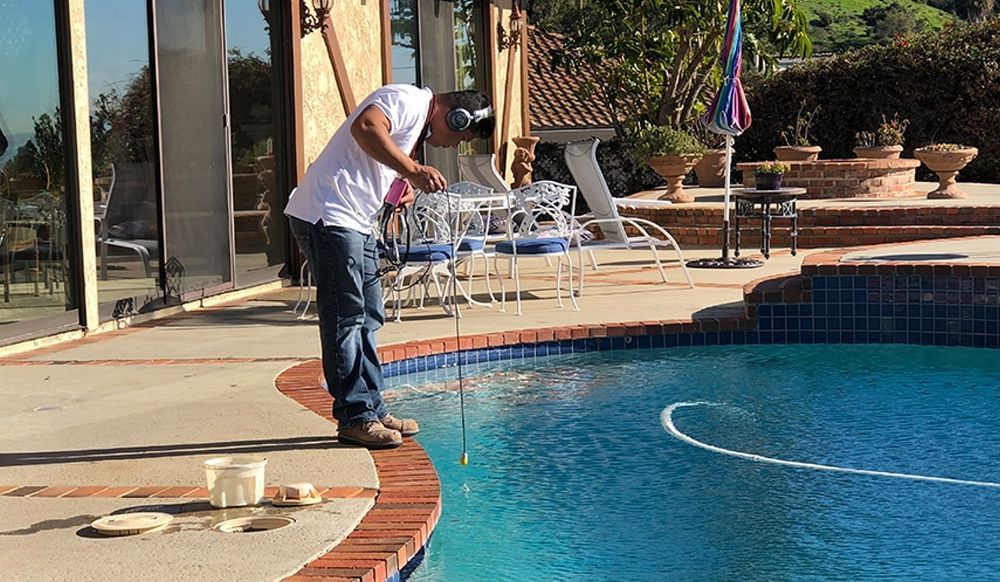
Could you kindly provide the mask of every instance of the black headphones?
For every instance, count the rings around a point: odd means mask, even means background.
[[[492,107],[488,106],[471,112],[464,108],[460,107],[455,107],[449,110],[446,116],[446,122],[447,126],[451,131],[460,132],[467,130],[473,125],[491,116],[493,113]]]

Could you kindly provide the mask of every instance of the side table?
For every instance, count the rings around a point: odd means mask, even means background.
[[[771,247],[771,223],[774,218],[791,219],[791,254],[796,256],[797,248],[798,225],[796,203],[797,197],[806,193],[806,188],[783,188],[775,190],[758,190],[750,188],[734,189],[735,213],[735,242],[734,253],[736,257],[740,257],[741,228],[741,220],[756,219],[761,220],[761,251],[765,259],[769,259]]]

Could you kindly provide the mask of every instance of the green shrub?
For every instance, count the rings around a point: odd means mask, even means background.
[[[802,102],[822,107],[811,127],[815,142],[824,147],[824,158],[851,158],[857,128],[878,126],[883,112],[895,112],[910,121],[903,144],[905,155],[910,155],[914,147],[937,142],[965,143],[980,149],[980,156],[963,171],[962,180],[1000,183],[1000,108],[997,104],[1000,93],[1000,19],[974,25],[959,25],[942,33],[934,33],[881,46],[872,46],[831,59],[818,59],[761,80],[749,80],[748,97],[754,118],[753,125],[737,141],[736,153],[740,162],[770,159],[772,148],[783,143],[781,134],[794,120]],[[930,176],[921,168],[921,178]]]
[[[789,165],[779,161],[769,161],[771,162],[766,162],[756,167],[754,172],[757,174],[786,174],[790,169]]]
[[[635,129],[629,133],[629,140],[632,144],[634,155],[637,161],[644,161],[654,156],[693,154],[703,154],[706,149],[705,145],[689,133],[669,127],[645,124]]]

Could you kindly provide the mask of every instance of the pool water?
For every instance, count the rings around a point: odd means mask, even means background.
[[[678,408],[671,417],[678,430],[706,444],[769,457],[834,466],[1000,483],[1000,351],[891,345],[779,346],[768,345],[621,351],[552,357],[476,371],[465,380],[470,466],[462,467],[459,398],[440,381],[393,388],[388,395],[394,414],[417,417],[423,430],[417,439],[430,455],[440,475],[444,510],[423,562],[408,579],[415,581],[527,580],[640,580],[929,579],[994,580],[1000,577],[1000,489],[792,468],[728,456],[699,448],[671,436],[660,422],[663,409],[680,401],[709,401],[720,405]]]

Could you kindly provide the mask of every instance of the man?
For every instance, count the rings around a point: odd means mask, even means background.
[[[415,420],[395,418],[389,413],[382,398],[383,379],[374,336],[385,320],[373,224],[396,175],[407,180],[412,187],[429,192],[446,189],[448,183],[437,169],[414,160],[422,143],[437,147],[452,147],[476,138],[489,138],[496,124],[486,95],[475,90],[434,95],[430,90],[406,85],[387,85],[366,98],[335,133],[290,198],[285,210],[293,225],[293,232],[302,232],[303,223],[309,224],[309,263],[317,283],[317,296],[324,374],[334,400],[333,417],[339,423],[338,438],[341,442],[374,448],[389,448],[402,445],[402,437],[414,435],[420,430]],[[412,201],[412,189],[402,201]]]

